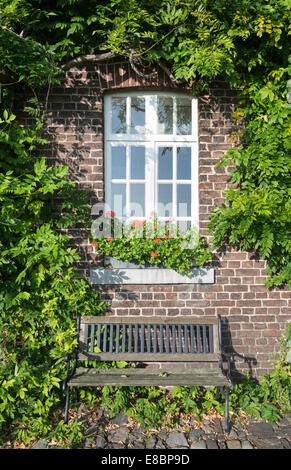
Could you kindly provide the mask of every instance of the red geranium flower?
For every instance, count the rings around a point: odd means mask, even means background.
[[[109,216],[114,217],[115,215],[116,214],[112,211],[107,211],[106,214],[106,216]]]
[[[136,220],[134,221],[133,221],[132,226],[134,229],[137,225],[141,225],[143,226],[145,225],[145,221],[143,221]]]
[[[99,244],[95,241],[94,241],[90,244],[94,247],[97,247],[98,245]]]
[[[112,241],[115,239],[112,237],[107,237],[107,241]]]
[[[158,243],[160,240],[160,238],[157,238],[153,241],[156,243]]]
[[[170,238],[170,234],[167,234],[166,233],[165,238]]]
[[[151,257],[157,257],[158,256],[156,252],[152,252],[151,255]]]

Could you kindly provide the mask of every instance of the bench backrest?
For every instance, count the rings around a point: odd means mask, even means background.
[[[163,362],[173,361],[177,362],[192,361],[217,361],[219,357],[219,342],[218,317],[203,317],[181,316],[173,318],[169,317],[121,317],[105,316],[99,317],[85,316],[79,318],[79,360],[109,361],[113,360]]]

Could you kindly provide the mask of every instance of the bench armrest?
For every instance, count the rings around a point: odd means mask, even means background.
[[[235,353],[231,353],[226,351],[224,346],[221,348],[221,352],[220,367],[223,372],[222,362],[223,364],[223,362],[224,357],[226,360],[228,365],[226,373],[227,378],[230,380],[231,384],[231,388],[233,391],[234,386],[231,374],[231,366],[235,361],[234,356],[235,358]]]

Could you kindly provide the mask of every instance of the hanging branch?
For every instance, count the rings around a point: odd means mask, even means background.
[[[76,65],[83,64],[81,63],[88,62],[99,62],[104,60],[108,60],[113,58],[116,57],[116,54],[112,52],[108,52],[106,53],[94,55],[94,54],[83,55],[71,60],[63,65],[61,66],[62,70],[67,70]]]
[[[150,79],[156,76],[158,73],[159,72],[155,71],[149,74],[145,74],[139,70],[137,68],[135,64],[134,65],[133,56],[134,52],[135,51],[131,50],[129,58],[129,61],[132,68],[136,73],[138,75],[145,79]]]
[[[130,49],[129,61],[131,66],[136,73],[140,76],[146,79],[148,79],[152,78],[158,74],[158,72],[156,71],[149,74],[145,74],[140,71],[136,66],[134,62],[134,58],[133,55],[136,58],[143,54],[136,54],[136,52],[132,49]],[[170,79],[172,83],[176,86],[183,84],[185,82],[175,79],[175,78],[173,74],[168,68],[167,66],[162,63],[159,59],[156,59],[156,62],[159,66],[167,75]]]
[[[107,52],[102,54],[89,54],[77,57],[62,65],[61,69],[65,71],[76,65],[79,65],[86,62],[99,62],[117,57],[115,53],[111,52]],[[129,62],[132,68],[138,76],[140,76],[145,79],[151,79],[157,76],[158,72],[156,71],[152,72],[148,74],[142,73],[137,66],[137,58],[144,54],[137,54],[133,49],[129,49],[130,52],[129,57]],[[184,81],[175,79],[174,75],[167,66],[158,59],[157,58],[156,62],[159,66],[167,75],[171,81],[176,87],[184,83]],[[167,34],[170,34],[176,27]]]

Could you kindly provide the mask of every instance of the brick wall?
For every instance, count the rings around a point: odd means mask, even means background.
[[[248,371],[257,376],[270,372],[278,347],[278,341],[290,318],[290,290],[277,288],[270,290],[266,289],[262,282],[265,278],[265,263],[250,253],[231,251],[216,255],[215,266],[215,285],[155,285],[105,286],[100,289],[101,297],[110,303],[108,314],[117,315],[213,315],[220,314],[225,317],[223,335],[230,351],[236,352],[236,370],[243,374]],[[128,63],[104,63],[83,65],[68,71],[63,86],[55,87],[51,92],[48,106],[49,114],[46,125],[47,137],[50,143],[44,150],[48,158],[70,166],[70,178],[78,183],[79,187],[89,191],[92,203],[103,201],[104,194],[103,147],[103,92],[109,88],[150,87],[161,90],[173,87],[164,72],[159,70],[155,79],[149,81],[137,76]],[[216,81],[208,94],[199,97],[199,172],[200,232],[210,241],[206,233],[207,222],[214,205],[223,203],[223,192],[229,185],[229,168],[214,168],[221,155],[232,145],[228,140],[235,128],[231,118],[238,100],[235,92],[229,89],[225,83]],[[87,234],[77,230],[71,232],[72,241],[83,258],[80,267],[88,277],[90,267],[101,261],[92,251]]]

